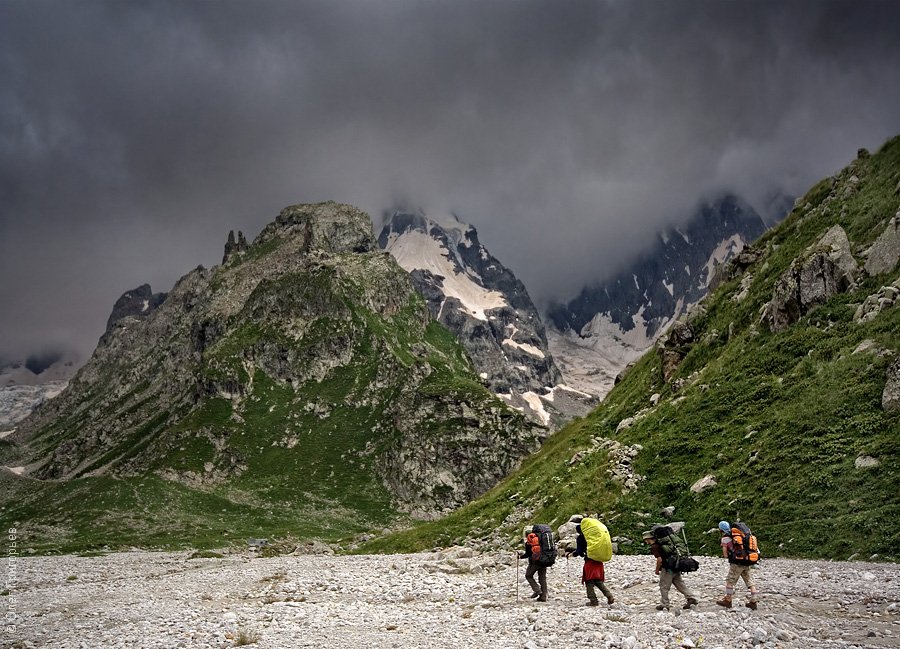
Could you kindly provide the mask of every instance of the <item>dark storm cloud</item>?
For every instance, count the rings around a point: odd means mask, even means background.
[[[876,147],[900,130],[900,6],[892,2],[200,2],[88,3],[0,1],[0,355],[23,357],[40,346],[74,346],[89,353],[115,300],[124,291],[147,281],[159,292],[196,264],[217,264],[228,228],[241,228],[252,238],[287,203],[332,199],[358,204],[376,217],[396,203],[453,211],[476,225],[490,250],[517,273],[538,300],[569,297],[585,282],[601,278],[642,246],[661,224],[681,218],[701,196],[730,188],[760,205],[776,190],[798,193],[851,160],[859,146]]]

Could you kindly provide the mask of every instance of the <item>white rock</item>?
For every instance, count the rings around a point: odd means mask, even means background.
[[[702,493],[717,486],[717,482],[714,475],[708,475],[696,481],[690,488],[691,493]]]

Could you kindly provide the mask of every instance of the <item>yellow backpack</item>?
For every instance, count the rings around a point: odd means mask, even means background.
[[[583,518],[580,525],[587,544],[587,557],[593,560],[603,562],[609,561],[612,557],[613,552],[611,538],[608,529],[604,524],[593,518]]]

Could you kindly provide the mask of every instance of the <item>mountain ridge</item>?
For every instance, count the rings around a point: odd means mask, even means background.
[[[489,393],[474,374],[465,353],[449,332],[433,320],[405,271],[376,246],[369,217],[356,208],[331,202],[287,207],[247,247],[231,247],[223,266],[198,267],[181,278],[156,308],[115,318],[93,355],[60,396],[44,404],[0,444],[0,461],[12,468],[0,473],[6,495],[0,517],[5,522],[29,519],[36,530],[61,516],[60,545],[76,547],[104,535],[122,542],[144,534],[156,539],[222,542],[222,526],[257,536],[264,530],[291,530],[303,519],[308,534],[328,536],[393,523],[406,512],[425,517],[469,501],[541,444],[547,430],[534,426]],[[75,513],[89,504],[89,493],[103,512],[96,533],[89,530]],[[156,531],[134,522],[135,507],[148,508]],[[336,523],[330,514],[346,510],[348,519]]]

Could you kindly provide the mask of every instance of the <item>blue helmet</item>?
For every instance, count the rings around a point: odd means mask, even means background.
[[[726,521],[720,521],[718,525],[718,527],[721,531],[725,533],[729,533],[731,532],[731,528],[730,524]]]

